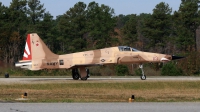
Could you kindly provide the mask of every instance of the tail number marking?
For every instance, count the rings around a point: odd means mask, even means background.
[[[48,67],[49,66],[53,66],[51,65],[55,66],[58,65],[58,62],[47,62]]]

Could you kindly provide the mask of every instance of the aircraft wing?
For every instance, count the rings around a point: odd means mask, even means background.
[[[77,64],[70,67],[71,68],[86,67],[95,66],[100,66],[104,64],[98,63],[96,64]]]

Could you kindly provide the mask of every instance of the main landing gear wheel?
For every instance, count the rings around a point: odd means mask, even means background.
[[[146,75],[144,74],[143,65],[141,65],[143,64],[139,65],[140,70],[141,68],[142,73],[141,80],[146,80]]]
[[[81,73],[84,73],[82,74],[83,76],[83,77],[79,74],[79,71],[78,68],[74,68],[74,69],[72,69],[72,77],[74,80],[79,80],[79,77],[81,80],[87,80],[90,77],[90,74],[89,74],[89,69],[82,69],[80,71],[82,70],[82,72]],[[84,76],[83,74],[85,74]],[[86,76],[85,76],[86,75]]]
[[[80,77],[78,70],[79,69],[72,69],[72,77],[74,80],[78,80]]]
[[[84,77],[82,78],[80,79],[82,80],[87,80],[88,77]]]

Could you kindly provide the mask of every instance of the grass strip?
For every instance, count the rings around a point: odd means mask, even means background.
[[[11,102],[15,101],[15,99],[20,98],[23,93],[26,92],[28,93],[28,100],[21,102],[128,102],[128,98],[130,98],[133,94],[135,97],[135,102],[196,102],[200,101],[200,81],[148,81],[126,82],[91,82],[83,81],[85,82],[69,83],[50,83],[28,84],[14,84],[0,85],[0,101]]]

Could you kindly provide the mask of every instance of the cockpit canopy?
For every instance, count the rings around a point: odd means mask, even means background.
[[[119,51],[127,51],[138,52],[140,50],[137,50],[137,49],[126,46],[119,46],[118,49],[119,47]]]

